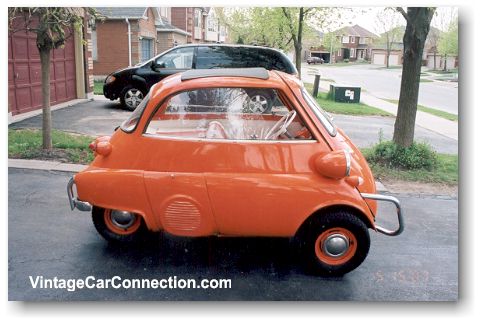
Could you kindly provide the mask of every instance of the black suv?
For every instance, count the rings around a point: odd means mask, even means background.
[[[111,100],[119,98],[122,104],[129,110],[134,110],[153,85],[162,79],[173,74],[191,69],[234,68],[263,67],[269,70],[277,70],[296,75],[298,71],[286,55],[279,51],[271,48],[255,46],[211,44],[192,44],[178,46],[168,50],[151,59],[136,66],[119,70],[110,74],[105,80],[103,91],[105,97]],[[272,98],[257,91],[252,99],[263,112],[269,111],[272,106]]]

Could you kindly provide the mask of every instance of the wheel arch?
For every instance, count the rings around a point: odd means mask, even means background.
[[[318,219],[324,215],[330,213],[338,212],[339,211],[348,212],[352,214],[361,220],[366,226],[368,228],[374,229],[374,224],[364,212],[357,208],[353,206],[345,204],[333,204],[335,205],[330,205],[319,208],[303,221],[301,225],[298,228],[294,237],[298,237],[302,233],[312,224],[314,219]]]

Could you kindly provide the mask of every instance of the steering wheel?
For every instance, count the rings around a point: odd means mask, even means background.
[[[279,119],[274,126],[270,128],[265,137],[265,139],[276,139],[282,134],[286,133],[288,127],[292,122],[296,116],[296,114],[297,114],[295,110],[291,110],[291,111]]]

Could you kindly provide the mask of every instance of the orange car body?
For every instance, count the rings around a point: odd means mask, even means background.
[[[100,146],[108,142],[112,151],[107,155],[98,154],[90,166],[75,176],[79,199],[104,208],[124,210],[141,215],[149,229],[153,231],[164,230],[172,234],[188,236],[223,235],[250,236],[293,236],[305,220],[315,212],[327,207],[345,206],[354,210],[374,229],[376,202],[363,200],[359,192],[375,193],[375,183],[367,162],[359,151],[342,131],[338,131],[336,136],[331,136],[307,108],[300,91],[300,82],[292,76],[278,72],[270,72],[269,80],[251,78],[223,77],[201,78],[184,82],[178,74],[152,88],[152,96],[135,130],[131,134],[117,130],[111,138],[104,137],[97,140]],[[312,132],[315,141],[295,142],[192,140],[169,138],[157,138],[143,134],[147,122],[156,107],[172,94],[185,90],[210,87],[225,87],[226,83],[232,87],[271,88],[278,90],[293,104]],[[340,179],[323,176],[316,166],[316,159],[334,151],[348,150],[352,158],[350,177],[360,176],[365,181],[360,185],[352,185],[347,176]]]

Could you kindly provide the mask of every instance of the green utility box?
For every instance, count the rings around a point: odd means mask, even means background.
[[[337,102],[358,103],[359,103],[360,99],[361,88],[360,87],[350,86],[345,85],[331,84],[330,87],[330,92],[329,94],[332,99]]]

